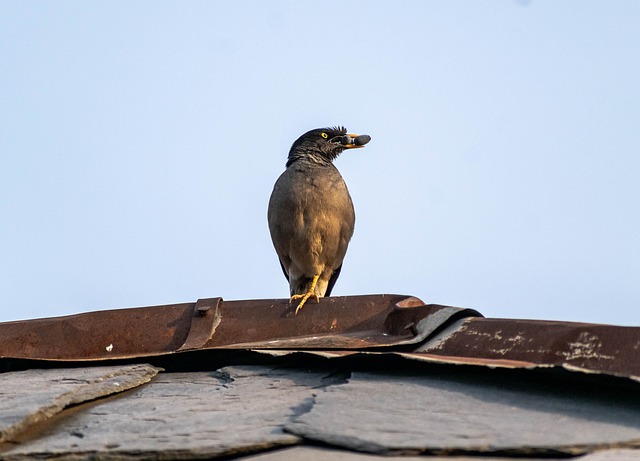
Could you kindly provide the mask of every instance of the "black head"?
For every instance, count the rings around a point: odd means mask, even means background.
[[[316,163],[323,164],[331,163],[336,157],[346,149],[363,147],[371,137],[364,135],[360,136],[352,134],[348,134],[346,128],[342,127],[330,127],[328,128],[320,128],[309,131],[298,138],[293,144],[289,152],[287,167],[296,161],[302,159],[307,159]]]

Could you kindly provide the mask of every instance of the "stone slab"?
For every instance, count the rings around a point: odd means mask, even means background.
[[[468,375],[451,373],[447,376],[369,373],[354,373],[347,385],[330,387],[319,393],[310,411],[295,418],[287,430],[304,438],[346,449],[382,454],[459,453],[492,453],[528,455],[580,454],[601,448],[632,446],[640,439],[640,401],[635,393],[626,395],[591,386],[580,387],[574,382],[563,385],[549,385],[499,377],[492,379],[481,373]]]
[[[591,453],[583,457],[581,457],[576,461],[640,461],[640,449],[606,449]]]
[[[58,421],[37,437],[0,454],[0,458],[6,460],[24,460],[36,457],[54,457],[60,460],[68,459],[93,458],[112,460],[202,459],[255,451],[300,443],[300,438],[283,431],[283,427],[295,416],[308,410],[315,396],[323,387],[341,381],[341,377],[327,376],[327,372],[309,372],[301,370],[285,370],[256,366],[226,367],[215,372],[163,373],[146,386],[135,390],[120,398],[112,398]]]
[[[67,407],[124,391],[141,385],[150,381],[160,370],[148,364],[108,367],[93,367],[62,369],[33,369],[25,371],[4,373],[0,374],[0,442],[10,441],[29,427],[43,422],[62,411]]]

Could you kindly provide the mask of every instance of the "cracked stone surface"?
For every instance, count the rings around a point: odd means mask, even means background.
[[[11,448],[0,455],[4,460],[22,460],[37,457],[55,457],[59,459],[77,459],[81,457],[94,456],[104,459],[148,459],[205,458],[254,451],[299,443],[299,437],[283,431],[283,427],[293,417],[309,411],[314,397],[321,388],[339,382],[343,378],[329,376],[324,372],[311,372],[289,369],[283,370],[259,366],[225,367],[215,372],[163,373],[147,385],[130,392],[123,398],[116,397],[100,402],[60,420],[33,439]]]
[[[370,373],[354,373],[347,385],[330,387],[319,393],[311,410],[295,418],[287,430],[302,437],[342,448],[375,453],[435,453],[456,451],[477,453],[516,452],[523,455],[560,453],[579,454],[595,449],[635,445],[640,438],[640,404],[635,395],[603,391],[594,386],[586,389],[575,389],[571,386],[548,386],[520,381],[488,380],[476,379],[472,376],[401,375]]]
[[[428,453],[431,460],[444,460],[454,452],[459,460],[476,459],[479,453],[493,461],[499,455],[517,455],[519,459],[585,454],[576,461],[640,460],[640,450],[633,449],[640,439],[640,406],[635,393],[573,380],[550,383],[530,379],[530,375],[438,367],[436,373],[416,373],[392,370],[346,373],[271,366],[232,366],[209,372],[161,373],[151,378],[158,370],[147,366],[81,368],[73,370],[39,370],[1,375],[14,385],[13,389],[0,388],[2,427],[16,426],[13,416],[19,409],[22,415],[46,414],[31,432],[25,432],[0,446],[0,460],[19,461],[36,458],[130,460],[195,459],[241,456],[248,460],[365,461],[401,454],[402,459],[423,459],[416,455]],[[130,374],[129,392],[121,393]],[[33,403],[56,401],[55,406]],[[115,390],[121,392],[95,401]]]
[[[63,369],[49,369],[45,370],[33,369],[25,371],[0,374],[0,443],[9,441],[32,425],[45,421],[70,406],[127,390],[148,382],[161,370],[148,365],[137,365],[106,367],[94,367]]]

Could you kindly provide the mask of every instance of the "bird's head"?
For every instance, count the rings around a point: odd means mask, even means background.
[[[298,138],[293,144],[290,150],[287,163],[287,167],[296,161],[304,158],[322,164],[330,163],[346,149],[356,148],[360,148],[370,141],[370,136],[364,135],[348,134],[345,127],[332,127],[328,128],[320,128],[309,131]]]

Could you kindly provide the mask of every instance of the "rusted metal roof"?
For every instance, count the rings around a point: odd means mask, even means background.
[[[534,364],[556,365],[571,369],[585,370],[618,376],[631,377],[640,377],[640,361],[637,356],[640,345],[640,328],[586,323],[512,319],[468,318],[455,323],[444,331],[419,346],[414,352],[441,356],[462,357],[484,361],[499,360],[525,361]]]
[[[0,323],[0,365],[9,372],[0,375],[0,460],[19,461],[37,458],[76,459],[223,459],[287,447],[289,451],[270,451],[275,457],[293,453],[294,459],[354,459],[356,450],[375,456],[433,455],[435,460],[455,455],[518,457],[583,456],[584,461],[597,460],[600,453],[627,459],[640,458],[640,407],[636,398],[640,369],[636,356],[640,338],[640,328],[567,322],[483,318],[476,310],[423,303],[420,299],[402,294],[324,298],[319,304],[310,303],[295,317],[287,300],[222,301],[219,297],[188,303],[93,312],[62,317]],[[317,450],[318,445],[334,448],[327,454]]]
[[[323,298],[319,304],[312,303],[295,316],[287,299],[227,301],[215,297],[190,303],[91,312],[62,317],[0,323],[0,357],[57,361],[99,361],[150,357],[201,350],[237,349],[267,351],[274,355],[302,352],[329,357],[343,357],[358,353],[399,355],[410,359],[442,363],[465,364],[513,368],[544,366],[558,366],[578,371],[593,372],[632,378],[640,376],[640,362],[637,357],[640,340],[640,328],[580,323],[511,319],[486,319],[473,309],[427,304],[414,296],[385,294]]]
[[[141,357],[193,350],[219,348],[236,348],[355,349],[413,344],[424,339],[428,333],[455,317],[479,315],[476,311],[434,305],[426,306],[417,298],[400,295],[372,295],[326,298],[295,316],[287,299],[266,300],[224,301],[220,298],[203,299],[191,303],[91,312],[62,317],[0,323],[0,357],[58,360],[93,360]]]

